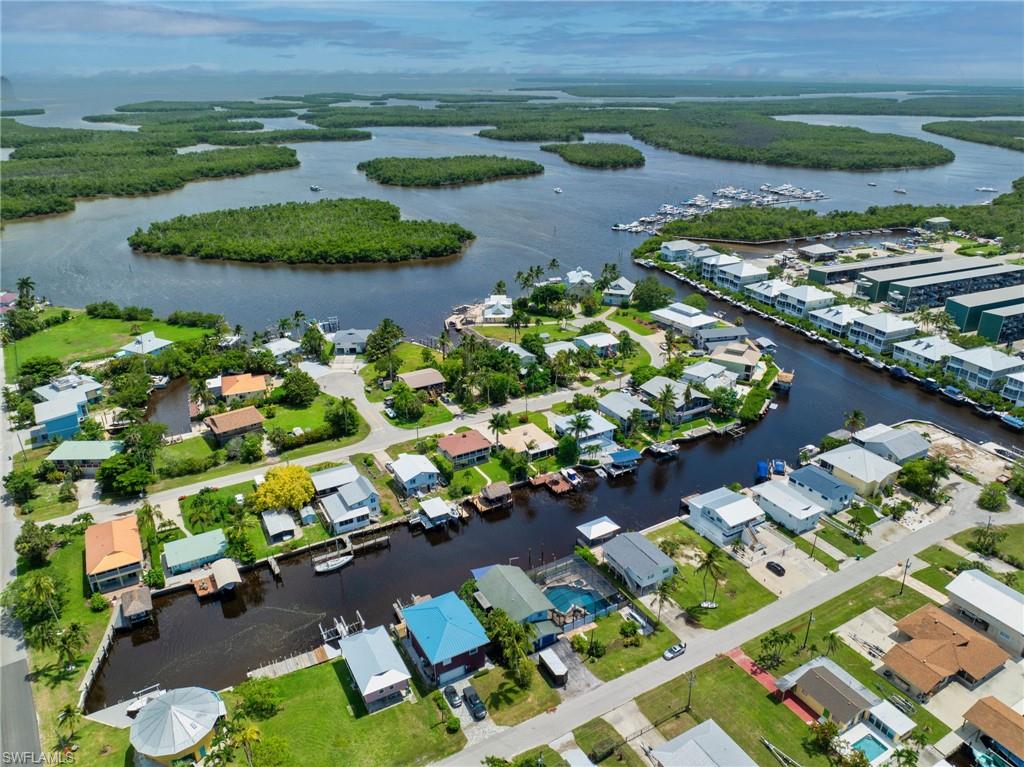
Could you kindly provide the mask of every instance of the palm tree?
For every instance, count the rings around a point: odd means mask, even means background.
[[[147,500],[136,512],[137,521],[140,528],[151,528],[155,530],[163,519],[163,515],[158,506],[153,506]]]
[[[675,390],[670,384],[665,384],[661,391],[657,395],[654,401],[654,406],[659,418],[659,430],[670,417],[670,415],[674,412],[676,403],[676,395]]]
[[[86,632],[82,624],[77,622],[72,622],[62,630],[57,639],[55,647],[61,667],[66,669],[74,666],[75,661],[86,644],[87,638]]]
[[[494,443],[497,444],[499,439],[499,434],[503,432],[509,428],[511,421],[510,413],[506,412],[494,412],[489,419],[488,425],[494,437]]]
[[[277,329],[279,336],[283,338],[293,326],[292,319],[284,316],[277,321]]]
[[[825,645],[825,655],[829,656],[837,652],[840,645],[840,640],[838,636],[835,632],[829,632],[823,638]]]
[[[575,439],[578,443],[581,436],[588,431],[591,425],[591,416],[586,413],[577,413],[569,420],[569,425]]]
[[[670,601],[672,592],[676,586],[676,580],[677,576],[673,575],[659,583],[655,592],[654,601],[657,607],[657,619],[660,624],[660,618],[665,601]]]
[[[844,419],[844,427],[851,432],[859,431],[865,427],[866,421],[865,414],[860,409],[854,409],[845,414]]]
[[[60,620],[54,607],[53,602],[58,593],[58,587],[56,581],[49,575],[37,573],[24,584],[24,592],[31,602],[46,603],[50,610],[54,620]]]
[[[926,329],[934,325],[932,312],[927,305],[922,305],[915,311],[913,316],[915,323],[919,325],[922,329]]]
[[[65,704],[59,711],[57,715],[57,723],[58,729],[67,729],[67,740],[73,740],[75,729],[81,720],[82,716],[81,710],[72,704]]]
[[[190,394],[192,399],[200,404],[205,409],[213,400],[213,396],[208,387],[205,380],[201,377],[191,381],[190,386]]]
[[[293,313],[292,320],[294,327],[301,328],[306,316],[302,309],[296,309]]]
[[[556,271],[561,267],[557,258],[552,258],[548,263],[547,267],[547,271]]]
[[[515,278],[516,283],[524,290],[528,288],[532,281],[532,274],[529,274],[520,270],[516,273]]]
[[[233,725],[231,738],[235,745],[241,747],[246,758],[247,763],[249,767],[253,767],[253,763],[252,746],[262,741],[261,732],[257,726],[253,724],[244,722],[238,722]]]
[[[893,767],[915,767],[918,763],[918,754],[916,750],[904,747],[899,747],[893,751],[887,764]]]
[[[243,326],[240,324],[236,324],[233,329],[233,335],[240,337],[243,335]]]
[[[702,585],[705,599],[703,601],[713,603],[716,596],[720,578],[724,577],[725,571],[722,561],[724,555],[721,549],[716,546],[712,546],[704,552],[695,571],[703,574]],[[707,597],[706,582],[709,576],[713,579],[714,585],[713,591],[710,601]]]
[[[928,472],[931,478],[930,491],[933,495],[937,489],[940,480],[948,478],[950,474],[950,468],[948,460],[945,456],[940,454],[928,461]]]
[[[438,349],[442,355],[442,362],[446,359],[448,353],[451,349],[453,345],[447,329],[443,329],[438,339]]]
[[[666,363],[670,363],[677,348],[678,338],[674,330],[670,328],[665,331],[664,341],[663,345],[665,350]]]
[[[18,279],[16,284],[18,295],[18,303],[21,308],[30,308],[34,302],[34,292],[36,285],[31,277],[26,276]]]

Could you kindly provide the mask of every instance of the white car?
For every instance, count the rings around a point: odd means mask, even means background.
[[[666,660],[671,660],[684,654],[687,646],[686,643],[680,643],[672,646],[665,650],[662,657]]]
[[[385,407],[384,412],[386,416],[392,419],[396,418],[396,413],[393,409],[389,407]]]

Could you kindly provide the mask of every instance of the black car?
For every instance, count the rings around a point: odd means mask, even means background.
[[[769,571],[778,576],[784,576],[786,572],[784,567],[780,564],[774,561],[769,561],[766,565],[766,567]]]
[[[468,709],[474,720],[483,720],[487,714],[485,707],[475,688],[471,685],[467,685],[462,692]]]
[[[444,688],[443,693],[451,708],[457,708],[462,706],[462,700],[453,685],[449,685]]]

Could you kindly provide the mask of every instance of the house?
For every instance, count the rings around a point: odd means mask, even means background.
[[[416,454],[401,453],[388,467],[405,495],[412,495],[431,490],[440,483],[440,473],[436,466],[424,455]]]
[[[217,722],[226,715],[226,707],[218,693],[199,687],[170,689],[157,696],[151,696],[132,721],[130,727],[130,743],[137,755],[165,766],[202,762],[213,749]]]
[[[227,541],[222,529],[217,528],[206,532],[169,542],[164,546],[163,559],[166,567],[170,574],[180,574],[203,566],[223,557],[227,550]]]
[[[945,607],[962,621],[983,634],[1015,657],[1024,656],[1024,595],[980,570],[961,571],[946,587],[950,600]]]
[[[798,317],[806,317],[811,312],[831,306],[835,301],[835,295],[829,291],[823,290],[812,285],[801,285],[794,287],[788,288],[780,292],[776,299],[775,307],[785,313]]]
[[[686,336],[691,336],[697,329],[718,325],[718,320],[685,303],[677,302],[664,308],[650,311],[652,318],[660,325],[668,329],[674,330]]]
[[[887,460],[900,465],[914,459],[927,458],[931,444],[918,432],[911,429],[901,429],[878,423],[853,433],[852,442]]]
[[[908,338],[916,333],[917,327],[912,321],[902,319],[893,313],[880,313],[855,319],[850,326],[848,336],[850,340],[856,344],[864,345],[875,352],[885,353],[890,351],[895,343]]]
[[[511,450],[515,453],[526,453],[532,461],[553,454],[557,448],[557,441],[534,423],[527,423],[515,426],[503,433],[499,434],[498,441],[502,447]]]
[[[621,527],[605,515],[598,518],[582,524],[576,527],[578,534],[578,542],[588,547],[597,545],[613,537],[621,531]]]
[[[123,451],[123,443],[119,441],[87,440],[76,441],[71,440],[63,442],[45,458],[62,471],[79,472],[82,477],[93,477],[102,462]]]
[[[94,403],[102,397],[103,386],[92,377],[72,373],[54,379],[45,385],[36,387],[32,390],[39,398],[45,401],[58,399],[68,394],[83,394],[88,403]]]
[[[1000,757],[999,764],[1004,762],[1016,767],[1024,767],[1024,716],[999,699],[990,695],[977,700],[963,715],[966,723],[972,725],[978,732],[968,740],[976,754],[983,751],[986,747]]]
[[[1024,361],[1018,357],[1009,355],[992,347],[985,346],[953,353],[947,359],[944,370],[962,381],[971,388],[990,390],[1000,390],[1008,375],[1024,371]]]
[[[725,327],[709,327],[698,329],[693,336],[693,342],[696,347],[709,350],[721,345],[737,342],[745,342],[750,333],[743,327],[730,325]]]
[[[817,460],[822,467],[836,477],[854,488],[855,492],[863,496],[871,496],[893,483],[900,470],[900,465],[892,462],[858,445],[846,444],[818,456]]]
[[[792,485],[784,481],[772,480],[758,485],[753,488],[754,499],[758,506],[777,523],[794,533],[800,534],[814,529],[825,509],[807,498]]]
[[[494,565],[477,579],[477,600],[485,611],[500,609],[506,613],[510,619],[525,626],[534,651],[539,650],[555,642],[563,630],[553,622],[554,605],[537,585],[518,567],[506,565]]]
[[[686,422],[710,410],[712,405],[711,400],[699,390],[695,389],[687,382],[679,382],[659,375],[653,377],[640,386],[641,391],[655,413],[675,424]],[[663,414],[658,413],[657,401],[666,387],[673,392],[674,403],[670,412]]]
[[[929,696],[940,690],[955,678],[968,689],[973,689],[1002,669],[1009,656],[1003,649],[989,639],[933,604],[928,603],[895,623],[900,639],[881,659],[885,675],[913,696]]]
[[[345,463],[338,466],[311,473],[310,478],[313,484],[316,498],[321,498],[335,493],[344,486],[356,481],[360,475],[356,468],[350,463]]]
[[[503,342],[498,348],[509,352],[516,356],[519,362],[520,370],[524,370],[537,363],[537,359],[536,355],[530,352],[520,345],[512,342]]]
[[[266,510],[261,513],[261,524],[269,544],[273,545],[294,539],[296,532],[296,524],[291,514],[285,511],[277,510]]]
[[[361,329],[351,328],[339,330],[334,333],[330,337],[334,347],[334,354],[337,356],[348,355],[356,355],[365,353],[366,342],[372,330],[368,329]]]
[[[261,432],[264,420],[264,416],[253,406],[248,406],[242,408],[211,416],[204,419],[204,424],[208,427],[218,443],[223,444],[234,438],[253,432]]]
[[[513,313],[513,300],[504,294],[495,294],[490,296],[484,301],[481,313],[482,322],[487,324],[504,323],[510,319]]]
[[[129,343],[121,347],[118,356],[133,355],[146,355],[157,356],[165,349],[172,345],[171,341],[157,337],[154,332],[150,331],[137,336]]]
[[[816,326],[835,336],[845,337],[854,321],[868,316],[867,314],[852,306],[845,304],[818,309],[808,312],[808,319]]]
[[[277,364],[286,364],[291,356],[298,353],[300,348],[300,344],[289,338],[277,338],[265,344],[261,348],[270,352],[274,358]]]
[[[693,254],[699,250],[701,246],[691,241],[683,239],[684,240],[675,240],[662,243],[659,250],[661,259],[669,262],[690,261]]]
[[[686,367],[681,378],[682,382],[702,385],[710,391],[722,387],[731,388],[735,386],[738,380],[738,374],[715,362],[703,361]]]
[[[656,767],[756,767],[756,763],[717,723],[714,719],[707,719],[652,750],[649,756]]]
[[[419,520],[425,529],[430,529],[458,520],[458,512],[455,505],[438,497],[431,497],[420,501]]]
[[[1024,404],[1024,373],[1012,373],[1007,376],[1003,387],[1000,393],[1001,396],[1011,401],[1018,407]]]
[[[567,294],[572,297],[578,299],[582,299],[591,294],[594,290],[596,284],[591,272],[586,270],[581,267],[577,268],[568,272],[566,276]]]
[[[602,303],[606,305],[622,306],[628,304],[632,297],[633,292],[635,288],[635,283],[624,277],[619,277],[608,285],[604,290],[602,294]]]
[[[743,292],[751,298],[769,306],[774,306],[777,296],[783,291],[791,287],[789,283],[779,279],[767,279],[744,286]]]
[[[469,608],[454,592],[447,592],[439,596],[403,608],[402,612],[412,647],[430,678],[436,685],[441,686],[482,668],[486,660],[485,649],[490,642],[486,632]]]
[[[838,252],[834,249],[821,243],[817,243],[798,248],[798,253],[805,258],[813,262],[815,261],[830,260],[834,259],[838,256]]]
[[[601,357],[610,357],[614,356],[618,353],[619,345],[619,341],[615,336],[610,333],[604,332],[597,332],[579,336],[574,339],[574,344],[581,349],[592,349]]]
[[[642,423],[648,423],[656,417],[655,410],[642,400],[636,397],[620,391],[613,391],[602,396],[598,401],[598,410],[621,427],[626,427],[634,418],[634,413],[637,413]],[[640,424],[633,423],[633,427]]]
[[[796,698],[821,719],[830,719],[838,725],[842,731],[866,719],[870,710],[883,701],[878,696],[828,657],[818,656],[776,680],[776,686],[784,698]]]
[[[140,582],[143,568],[143,550],[136,519],[133,514],[125,517],[88,526],[84,536],[86,573],[90,587],[95,592],[104,592],[129,586]]]
[[[370,481],[359,474],[356,479],[340,487],[336,492],[321,499],[326,528],[333,534],[337,535],[367,526],[381,514],[379,494]]]
[[[409,694],[410,673],[384,626],[377,626],[343,637],[339,643],[340,650],[368,712],[375,712],[401,701]]]
[[[489,460],[492,444],[488,439],[474,429],[448,435],[439,439],[437,444],[439,452],[457,468],[483,463]]]
[[[736,293],[742,292],[745,286],[767,280],[769,275],[767,269],[746,261],[742,261],[739,263],[725,266],[718,269],[715,281],[719,286]]]
[[[80,430],[81,421],[85,419],[88,411],[85,392],[78,391],[69,393],[54,399],[35,404],[33,408],[36,427],[31,432],[33,440],[37,442],[44,442],[60,439],[72,439]]]
[[[951,222],[948,218],[940,216],[927,218],[923,223],[924,228],[930,231],[944,231],[949,229]]]
[[[760,351],[748,343],[733,342],[716,347],[710,356],[710,360],[737,374],[740,381],[749,381],[754,378],[761,355]]]
[[[565,352],[571,355],[577,353],[578,347],[573,343],[569,341],[554,341],[543,345],[544,354],[548,359],[552,359],[560,353]]]
[[[964,350],[961,347],[940,336],[933,335],[899,342],[893,345],[893,358],[897,361],[903,361],[920,368],[925,368],[941,363],[944,358]]]
[[[701,278],[707,281],[717,282],[721,269],[729,266],[736,265],[741,263],[741,259],[734,256],[723,254],[717,254],[701,260]]]
[[[413,391],[425,391],[429,396],[434,397],[438,396],[444,392],[446,383],[443,375],[437,369],[428,367],[420,370],[398,374],[397,379],[406,383]]]
[[[790,473],[787,481],[799,492],[813,502],[821,506],[829,513],[835,513],[848,507],[852,502],[855,492],[853,487],[820,467],[812,464],[808,464]]]
[[[255,398],[264,396],[268,390],[268,377],[261,375],[254,375],[246,373],[237,375],[222,375],[206,380],[207,389],[211,395],[224,400],[230,404],[247,401]]]
[[[661,582],[671,577],[675,571],[675,562],[649,540],[638,532],[619,533],[602,547],[605,562],[616,575],[621,578],[632,592],[638,595],[646,594],[657,587]]]
[[[749,497],[725,487],[720,488],[687,498],[686,502],[690,512],[686,522],[703,536],[722,547],[727,546],[738,540],[748,542],[754,528],[765,522],[765,515],[761,508]]]
[[[593,410],[587,410],[576,414],[555,416],[553,426],[556,433],[560,436],[567,434],[573,435],[581,445],[592,443],[611,443],[614,437],[615,425],[610,422],[597,412]],[[573,425],[573,419],[578,416],[586,416],[589,420],[589,425],[577,435]]]

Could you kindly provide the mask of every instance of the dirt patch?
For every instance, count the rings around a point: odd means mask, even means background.
[[[955,471],[972,475],[983,483],[995,481],[1007,471],[1007,462],[1002,458],[936,426],[912,421],[904,426],[918,432],[931,442],[931,454],[944,456]]]

